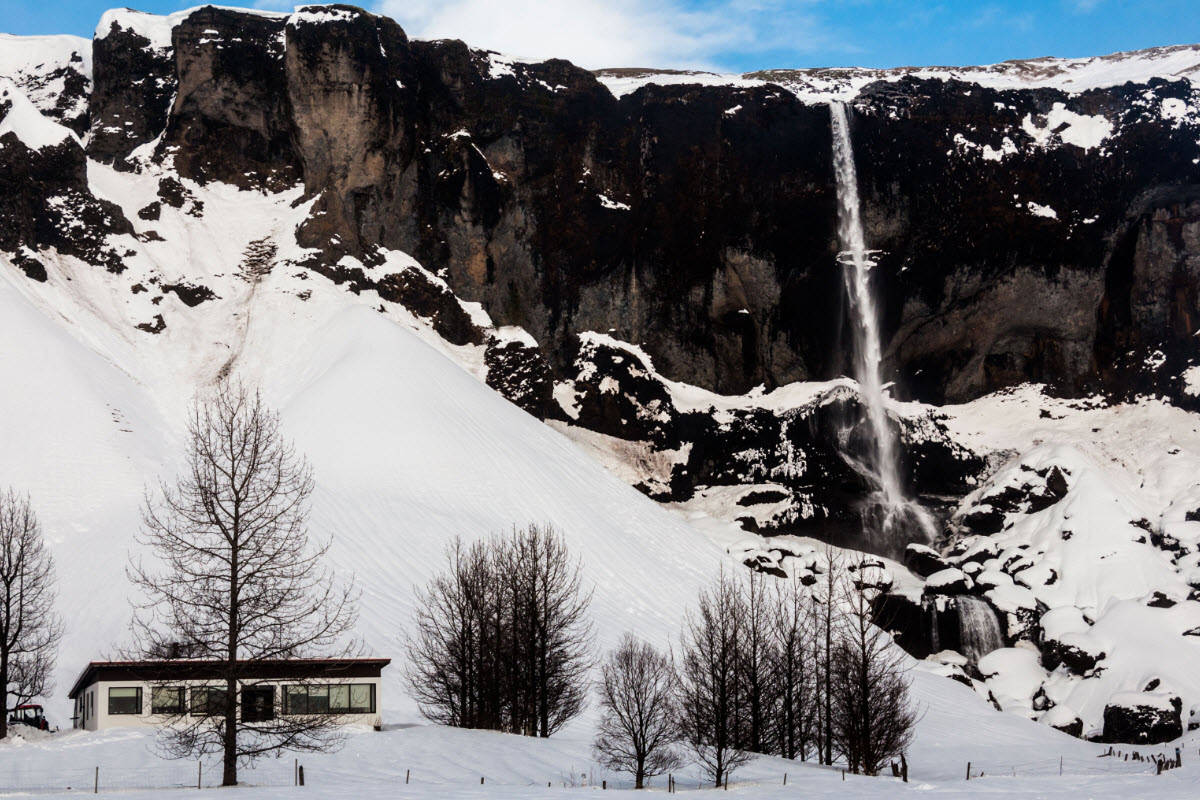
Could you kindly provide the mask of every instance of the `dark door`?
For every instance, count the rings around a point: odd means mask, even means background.
[[[272,720],[274,716],[274,687],[264,688],[246,688],[242,690],[242,722],[259,722]]]

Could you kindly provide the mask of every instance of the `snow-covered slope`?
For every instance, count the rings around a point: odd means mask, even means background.
[[[562,530],[596,588],[593,608],[602,647],[629,629],[665,645],[698,587],[718,569],[721,552],[678,518],[605,472],[574,445],[497,395],[435,345],[428,328],[401,308],[381,313],[379,298],[359,297],[281,263],[255,283],[237,275],[247,243],[273,231],[285,246],[298,211],[289,207],[290,196],[269,197],[218,186],[192,189],[205,208],[202,221],[169,208],[155,226],[168,236],[164,242],[124,242],[139,251],[119,277],[65,257],[52,260],[46,284],[30,282],[0,256],[0,365],[10,390],[0,394],[0,483],[30,492],[54,550],[61,578],[60,609],[67,625],[50,712],[62,724],[68,717],[65,689],[87,661],[109,655],[125,637],[129,611],[123,568],[134,539],[143,487],[176,468],[188,396],[228,371],[261,384],[283,414],[286,431],[313,462],[318,486],[310,527],[318,535],[334,538],[330,558],[341,576],[355,575],[364,592],[359,632],[375,655],[399,657],[401,636],[410,619],[412,589],[440,567],[443,547],[455,536],[473,539],[529,522],[549,522]],[[95,190],[137,205],[144,176],[120,174],[95,166]],[[415,718],[414,708],[400,689],[400,662],[387,671],[383,710],[390,722]],[[193,314],[169,313],[185,306],[162,286],[181,281],[201,282],[217,294]],[[158,336],[132,327],[151,312],[167,311],[171,322]]]

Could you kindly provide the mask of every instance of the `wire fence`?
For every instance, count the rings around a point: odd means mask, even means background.
[[[218,787],[223,782],[220,765],[195,762],[177,762],[150,767],[126,767],[107,765],[53,770],[15,765],[0,770],[0,795],[21,795],[87,793],[140,790],[192,789]],[[297,769],[293,761],[263,762],[253,768],[239,770],[239,785],[266,787],[293,786],[297,779]]]
[[[1155,774],[1157,770],[1154,761],[1131,760],[1105,755],[1088,759],[1058,757],[1013,764],[972,762],[967,765],[967,780],[973,780],[982,778],[1007,777],[1078,776],[1107,774],[1112,775],[1132,775]]]

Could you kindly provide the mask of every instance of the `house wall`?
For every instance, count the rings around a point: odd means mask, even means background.
[[[163,724],[168,717],[151,714],[152,687],[164,684],[138,681],[117,680],[113,681],[99,681],[86,687],[77,700],[75,727],[91,731],[136,727],[151,727]],[[370,678],[358,678],[336,681],[315,681],[310,684],[334,686],[370,684],[374,686],[375,712],[338,715],[342,724],[380,725],[381,689],[381,678]],[[137,714],[109,714],[109,688],[132,687],[142,689],[141,711]],[[275,715],[283,714],[283,686],[296,685],[297,681],[274,681],[267,679],[240,684],[244,688],[258,688],[275,687]],[[171,681],[168,685],[188,688],[221,685],[213,681]],[[189,713],[185,718],[190,720],[194,717]],[[239,704],[239,720],[242,713]]]

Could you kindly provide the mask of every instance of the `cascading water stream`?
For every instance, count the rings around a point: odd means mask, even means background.
[[[838,198],[838,233],[841,250],[838,259],[842,265],[845,284],[855,319],[855,373],[867,410],[875,450],[873,467],[885,502],[890,507],[901,504],[904,499],[899,476],[895,436],[888,422],[880,370],[882,355],[878,326],[879,320],[870,284],[870,273],[875,264],[866,247],[862,223],[856,171],[845,106],[835,101],[831,106],[833,137],[833,152]]]
[[[963,594],[956,599],[956,606],[959,620],[960,646],[961,653],[976,664],[983,656],[1005,646],[998,619],[991,606],[985,601],[979,598]]]
[[[884,539],[876,545],[894,552],[902,549],[908,541],[932,539],[933,525],[927,511],[906,498],[899,471],[898,444],[886,412],[886,396],[881,376],[882,351],[879,327],[879,318],[870,278],[876,263],[867,247],[862,222],[856,170],[847,114],[844,104],[835,101],[830,104],[833,139],[833,153],[838,199],[838,235],[841,250],[838,255],[854,321],[854,372],[867,413],[873,452],[867,468],[878,483],[879,492],[872,502],[882,510],[879,530],[867,531]]]

